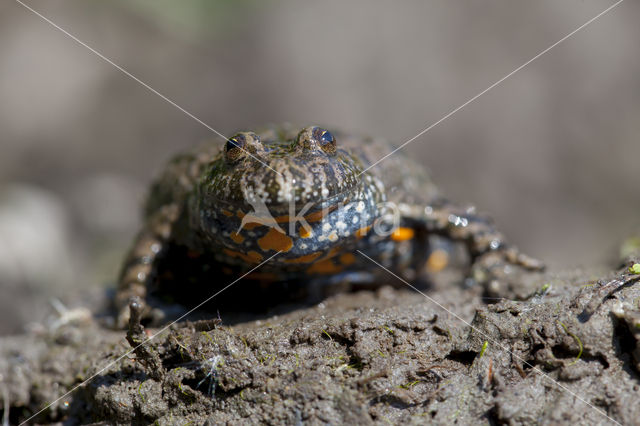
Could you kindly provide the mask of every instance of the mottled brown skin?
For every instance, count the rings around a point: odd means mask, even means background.
[[[157,280],[159,269],[167,276],[163,255],[173,247],[181,247],[188,256],[198,258],[219,277],[229,275],[216,285],[223,286],[278,252],[280,253],[247,278],[265,283],[283,281],[298,283],[348,281],[355,279],[374,282],[378,277],[378,268],[355,252],[360,250],[401,276],[412,278],[422,269],[429,255],[429,237],[437,235],[466,244],[472,265],[489,253],[492,264],[512,264],[531,269],[541,269],[540,263],[509,247],[487,218],[476,215],[472,208],[460,208],[443,198],[421,165],[398,152],[368,170],[369,166],[393,150],[393,146],[381,140],[328,132],[318,127],[296,128],[284,125],[271,127],[261,131],[237,133],[221,149],[218,143],[211,142],[173,159],[153,186],[146,206],[144,225],[124,263],[115,302],[120,313],[119,324],[127,323],[129,299],[136,296],[145,301],[150,286]],[[399,226],[391,235],[377,235],[371,228],[384,213],[380,205],[392,202],[401,214]],[[302,211],[306,224],[296,222],[289,228],[292,212],[295,216],[304,206],[309,207]],[[256,204],[268,209],[272,222],[266,223]],[[292,198],[296,207],[290,210]]]

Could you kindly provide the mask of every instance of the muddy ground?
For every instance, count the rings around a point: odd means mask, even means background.
[[[13,424],[29,419],[29,423],[99,424],[236,424],[240,422],[274,424],[455,424],[635,424],[640,416],[640,276],[629,269],[633,261],[614,271],[527,274],[486,288],[438,284],[421,294],[408,287],[382,287],[377,290],[335,295],[317,305],[253,321],[234,320],[181,322],[166,329],[144,329],[136,322],[128,332],[111,330],[85,311],[71,311],[29,334],[0,339],[0,397],[4,421]],[[88,379],[92,379],[50,406],[46,405]],[[133,352],[130,343],[147,342]]]

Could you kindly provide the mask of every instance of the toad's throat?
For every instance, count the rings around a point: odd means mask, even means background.
[[[273,228],[284,234],[286,232],[281,227],[289,227],[293,224],[300,223],[302,237],[310,232],[310,227],[305,225],[322,221],[327,215],[339,208],[339,205],[334,204],[308,213],[304,209],[298,213],[296,213],[292,216],[288,214],[276,216],[271,215],[270,212],[265,213],[255,211],[247,213],[238,210],[237,217],[241,220],[238,233],[243,229],[251,230],[259,226],[268,226]]]

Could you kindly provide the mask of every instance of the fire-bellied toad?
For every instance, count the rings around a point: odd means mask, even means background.
[[[422,270],[431,253],[429,236],[438,235],[466,244],[472,263],[489,252],[506,264],[517,264],[530,269],[540,268],[540,264],[507,245],[488,219],[475,214],[473,209],[457,207],[442,197],[422,166],[398,151],[370,169],[373,163],[392,151],[393,146],[380,140],[353,136],[316,127],[298,128],[285,125],[266,128],[262,131],[237,133],[221,148],[213,142],[174,158],[153,186],[146,207],[146,219],[124,264],[116,298],[121,323],[126,319],[128,299],[133,296],[146,297],[150,288],[157,289],[165,278],[177,282],[177,293],[188,293],[197,288],[211,294],[268,259],[266,263],[243,279],[266,285],[286,281],[302,287],[311,282],[375,282],[381,269],[359,254],[357,249],[402,277],[412,279]],[[202,282],[183,276],[193,272],[192,259],[209,272],[208,279]],[[169,252],[181,252],[188,268],[166,258]],[[165,265],[179,265],[173,271]]]

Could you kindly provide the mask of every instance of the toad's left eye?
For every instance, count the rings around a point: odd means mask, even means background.
[[[318,142],[318,144],[322,150],[326,152],[331,154],[335,153],[336,149],[336,140],[334,136],[328,130],[317,128],[315,137]]]
[[[333,143],[335,142],[335,138],[333,136],[330,132],[325,130],[322,134],[320,140],[322,144],[322,142],[327,143]]]
[[[245,155],[246,151],[247,141],[245,135],[241,134],[237,134],[232,137],[228,139],[224,147],[224,152],[225,158],[228,163],[233,163],[239,160]]]

